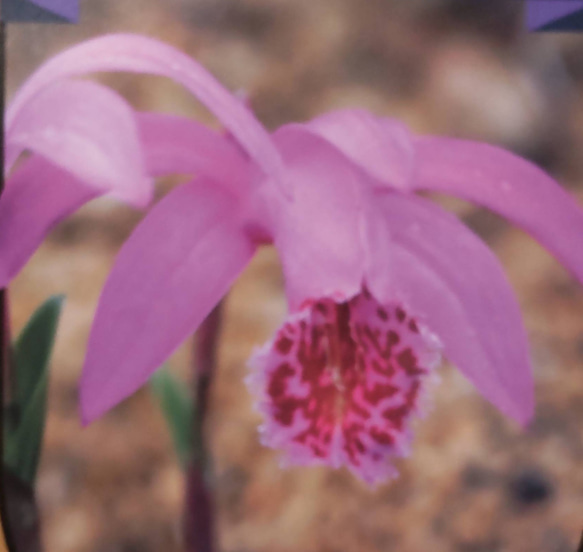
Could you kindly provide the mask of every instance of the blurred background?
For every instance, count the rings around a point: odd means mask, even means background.
[[[583,292],[568,275],[535,241],[486,211],[450,198],[439,198],[492,246],[504,265],[520,301],[531,340],[537,383],[537,417],[525,432],[492,409],[455,370],[445,365],[431,415],[418,423],[413,455],[398,464],[400,479],[371,490],[343,470],[278,468],[278,453],[261,447],[257,438],[258,419],[243,381],[247,356],[281,323],[286,309],[279,265],[273,250],[262,250],[229,295],[208,431],[214,461],[218,527],[223,552],[416,552],[421,550],[467,552],[570,552],[576,549],[583,525]],[[166,40],[197,58],[233,91],[245,90],[258,117],[270,128],[294,120],[304,120],[330,109],[356,105],[406,122],[417,132],[474,138],[502,145],[541,164],[583,203],[583,34],[528,34],[523,30],[521,2],[510,0],[123,0],[82,0],[80,25],[11,25],[8,46],[8,98],[41,62],[70,44],[110,31],[140,32]],[[180,520],[184,482],[163,418],[148,389],[144,389],[87,429],[81,429],[77,407],[77,386],[89,328],[99,293],[118,248],[142,215],[103,199],[91,204],[57,227],[11,287],[12,320],[16,333],[39,304],[52,293],[68,294],[52,367],[48,422],[38,487],[46,552],[171,552],[180,550]],[[214,125],[212,118],[185,91],[163,79],[121,75],[98,77],[123,93],[136,107],[192,116]],[[189,343],[171,359],[178,376],[189,378]]]

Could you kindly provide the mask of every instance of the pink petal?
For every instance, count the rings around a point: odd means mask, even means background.
[[[119,96],[107,88],[95,83],[83,81],[63,81],[42,89],[23,106],[13,120],[7,136],[13,158],[7,160],[9,167],[17,154],[26,149],[41,154],[52,162],[98,190],[109,193],[118,199],[140,206],[148,204],[152,193],[152,183],[146,175],[137,127],[131,107]]]
[[[103,193],[93,188],[69,173],[36,156],[23,164],[9,180],[0,200],[0,287],[5,286],[22,268],[50,230],[59,222],[87,202]],[[139,114],[138,119],[141,140],[150,175],[157,176],[173,173],[199,174],[216,178],[237,193],[242,195],[250,183],[248,164],[227,138],[218,135],[205,127],[187,119],[159,114]],[[115,144],[115,135],[109,141]]]
[[[345,464],[355,475],[372,484],[396,476],[396,471],[389,459],[408,454],[412,437],[410,425],[424,398],[426,385],[440,359],[437,342],[398,306],[381,306],[366,290],[346,303],[337,303],[328,299],[313,302],[288,318],[273,340],[256,353],[251,361],[253,371],[248,380],[251,390],[259,396],[258,409],[265,416],[261,431],[263,444],[283,451],[286,465],[325,464],[336,468]]]
[[[222,297],[252,257],[255,247],[242,231],[240,206],[235,197],[210,180],[200,179],[174,190],[152,209],[123,246],[103,290],[89,341],[86,361],[81,382],[81,405],[84,422],[90,422],[136,390],[198,326]]]
[[[415,141],[417,171],[414,177],[414,188],[452,194],[477,203],[497,212],[528,232],[552,253],[578,280],[583,284],[583,249],[580,244],[583,233],[583,211],[569,195],[549,176],[533,164],[500,148],[474,142],[443,138],[427,137]]]
[[[234,188],[235,191],[241,192],[248,180],[249,162],[232,143],[227,137],[220,135],[203,125],[187,118],[155,113],[139,113],[138,120],[140,136],[146,155],[148,173],[153,176],[161,176],[169,174],[201,174]]]
[[[17,94],[8,111],[6,121],[8,130],[19,112],[39,91],[54,81],[73,76],[106,71],[122,71],[153,74],[168,77],[183,85],[205,105],[237,139],[241,145],[266,173],[275,178],[277,184],[284,185],[284,174],[280,156],[268,133],[243,102],[230,93],[202,66],[185,54],[167,44],[144,36],[125,34],[118,34],[96,38],[75,46],[50,59],[30,77]]]
[[[288,300],[292,310],[299,308],[304,300],[316,297],[332,297],[338,300],[345,300],[359,292],[362,284],[364,252],[360,233],[361,201],[362,190],[368,185],[366,177],[355,168],[349,160],[324,140],[314,135],[299,125],[289,125],[278,130],[274,137],[289,168],[288,182],[293,193],[294,202],[281,202],[274,206],[272,214],[273,237],[283,265]]]
[[[327,113],[308,122],[305,126],[323,137],[333,144],[351,159],[378,180],[397,189],[406,190],[410,188],[410,179],[413,169],[414,151],[410,132],[405,125],[396,120],[377,117],[362,109],[345,109]]]
[[[525,424],[531,417],[533,412],[533,384],[527,339],[516,299],[497,259],[485,244],[453,216],[426,200],[395,194],[379,194],[374,200],[377,217],[384,217],[386,232],[390,233],[393,244],[390,251],[389,270],[381,280],[379,271],[366,280],[371,290],[382,301],[398,299],[442,340],[445,354],[477,388],[481,393],[504,413]],[[378,250],[370,263],[374,265],[376,257],[381,257],[387,252]]]
[[[18,273],[54,225],[88,201],[99,195],[98,191],[84,185],[74,176],[55,166],[40,157],[35,157],[25,162],[10,178],[0,198],[0,289],[6,286]]]

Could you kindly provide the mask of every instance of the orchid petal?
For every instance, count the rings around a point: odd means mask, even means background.
[[[289,168],[288,182],[292,187],[294,201],[280,204],[273,214],[273,237],[283,265],[288,300],[292,311],[298,309],[307,298],[324,297],[345,300],[359,292],[362,283],[364,254],[360,232],[361,203],[360,198],[362,187],[367,185],[365,176],[359,172],[345,156],[324,140],[308,131],[300,125],[289,125],[277,131],[274,138],[280,149]]]
[[[385,220],[385,232],[390,233],[393,243],[390,255],[390,272],[381,280],[378,273],[368,281],[371,291],[381,300],[395,299],[395,294],[433,332],[442,340],[445,354],[477,388],[481,394],[506,414],[525,424],[533,414],[533,381],[527,339],[517,301],[497,259],[486,245],[456,218],[430,202],[420,198],[386,193],[374,198],[377,215]],[[386,252],[377,250],[376,255],[382,257]]]
[[[202,174],[231,187],[234,192],[242,193],[242,184],[247,181],[248,162],[229,139],[201,124],[187,118],[155,113],[139,113],[137,119],[143,146],[146,153],[146,160],[149,174],[153,176],[161,176],[169,174]]]
[[[235,279],[251,259],[256,247],[241,230],[240,204],[235,197],[210,180],[198,179],[171,192],[153,208],[122,247],[103,290],[89,341],[86,361],[81,382],[81,405],[84,422],[90,422],[139,388],[166,359],[199,325],[228,290]]]
[[[500,148],[474,142],[434,137],[416,138],[415,146],[417,171],[414,176],[413,188],[452,194],[477,203],[505,217],[529,233],[553,254],[579,281],[583,284],[583,249],[580,244],[583,233],[583,211],[571,197],[549,176],[533,164]]]
[[[283,185],[283,169],[281,158],[268,133],[243,102],[229,92],[203,67],[184,53],[164,43],[144,36],[125,34],[116,34],[93,39],[73,47],[52,58],[36,71],[22,87],[9,108],[6,121],[9,130],[14,119],[27,102],[41,90],[53,81],[69,77],[93,72],[122,71],[153,74],[170,78],[184,86],[206,106],[236,138],[241,145],[266,173],[275,179],[277,184]]]
[[[24,163],[10,178],[0,200],[0,288],[7,285],[10,280],[16,276],[50,230],[59,222],[87,202],[104,193],[93,188],[69,173],[36,155]],[[197,173],[217,179],[239,194],[245,191],[247,180],[247,163],[230,142],[209,129],[188,119],[158,114],[138,114],[140,135],[150,177],[173,173]]]
[[[38,153],[86,183],[123,201],[142,206],[149,202],[152,192],[152,184],[146,176],[137,127],[131,107],[118,95],[102,85],[85,81],[63,81],[43,89],[22,107],[13,121],[7,137],[12,158],[6,161],[9,167],[20,152],[26,149]]]
[[[34,157],[25,162],[9,179],[0,198],[0,289],[6,286],[13,277],[19,272],[52,227],[86,202],[99,195],[98,191],[83,184],[74,176],[40,157]]]
[[[316,118],[305,124],[306,127],[328,140],[352,160],[377,179],[397,189],[406,190],[410,187],[410,178],[413,168],[413,157],[414,153],[410,133],[406,126],[397,120],[376,117],[367,111],[359,109],[346,109],[330,112]]]

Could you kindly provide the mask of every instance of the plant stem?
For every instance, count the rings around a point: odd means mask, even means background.
[[[188,470],[184,524],[185,547],[187,552],[215,552],[216,546],[211,475],[211,465],[205,442],[204,431],[208,408],[209,394],[217,359],[217,347],[222,317],[222,300],[208,316],[199,329],[195,337],[194,361],[193,365],[195,406],[192,430],[194,434],[192,456]]]
[[[25,550],[29,552],[42,552],[40,519],[33,487],[13,474],[1,464],[0,516],[7,550]],[[0,420],[0,452],[3,452],[6,427],[4,418],[10,414],[6,406],[13,399],[14,377],[12,368],[9,305],[7,289],[0,289],[0,406],[2,413]],[[0,20],[0,196],[4,189],[4,167],[5,133],[4,123],[5,101],[6,23]]]

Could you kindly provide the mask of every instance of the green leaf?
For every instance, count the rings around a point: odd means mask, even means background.
[[[40,455],[46,415],[46,404],[48,381],[48,374],[46,371],[40,378],[28,404],[25,409],[18,428],[7,437],[4,453],[4,464],[8,467],[23,480],[32,485],[35,481]]]
[[[194,404],[185,385],[176,378],[167,368],[163,367],[150,378],[150,387],[158,401],[170,430],[177,455],[183,468],[188,466],[193,449],[193,426]]]
[[[16,424],[5,433],[4,464],[25,481],[32,485],[35,479],[39,461],[45,424],[48,381],[48,368],[64,298],[63,296],[55,296],[46,301],[33,315],[14,344],[13,357],[14,376],[13,405],[18,414]]]
[[[14,344],[13,360],[15,367],[15,399],[18,406],[26,405],[35,391],[38,382],[47,369],[52,351],[58,323],[62,308],[64,296],[52,296],[34,313]]]

